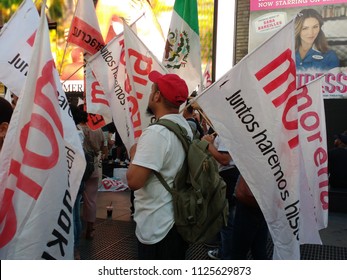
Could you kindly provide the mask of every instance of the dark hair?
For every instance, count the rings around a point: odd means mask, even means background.
[[[186,102],[186,106],[188,105],[190,100],[195,97],[197,96],[197,92],[194,90],[188,98]],[[187,112],[191,114],[195,111],[194,110],[192,106],[187,106],[189,107],[186,107]]]
[[[5,99],[1,97],[0,98],[0,124],[4,122],[5,122],[9,123],[12,116],[13,110],[12,105]]]
[[[72,116],[76,125],[80,123],[86,123],[88,120],[88,114],[78,106],[71,104],[70,103],[70,107],[72,115]]]

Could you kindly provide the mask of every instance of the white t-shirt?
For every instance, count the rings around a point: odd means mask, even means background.
[[[219,138],[218,134],[214,140],[214,143],[213,143],[216,148],[219,152],[228,152],[227,148],[225,147],[221,141],[220,136]],[[228,165],[222,165],[217,161],[218,166],[218,170],[219,172],[230,169],[235,167],[235,164],[233,160],[231,159]]]
[[[144,244],[154,244],[159,242],[165,237],[172,227],[174,223],[174,216],[171,195],[160,182],[153,172],[144,187],[134,192],[135,196],[134,202],[135,208],[134,219],[136,223],[136,235],[140,242]],[[160,172],[163,177],[170,187],[172,187],[174,178],[181,167],[185,157],[185,152],[181,143],[174,133],[170,131],[162,125],[152,125],[144,130],[138,142],[135,156],[131,164],[133,164],[145,167]],[[173,121],[181,125],[188,131],[188,135],[192,138],[192,132],[188,123],[183,116],[176,114],[171,114],[161,117]]]

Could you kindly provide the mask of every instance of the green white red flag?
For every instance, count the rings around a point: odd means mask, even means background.
[[[197,0],[176,0],[175,2],[165,48],[164,56],[162,61],[163,65],[167,68],[170,73],[175,73],[185,80],[189,89],[189,93],[191,93],[195,90],[201,90],[202,84],[201,55],[200,38],[199,34],[198,13]]]

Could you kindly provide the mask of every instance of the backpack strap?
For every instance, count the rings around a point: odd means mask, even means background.
[[[156,122],[151,124],[151,125],[155,125],[157,124],[161,125],[165,127],[174,133],[179,139],[182,143],[183,147],[187,154],[188,150],[188,148],[191,141],[185,128],[178,124],[170,120],[166,119],[160,119]]]
[[[178,124],[170,120],[166,119],[160,119],[156,122],[149,125],[161,125],[165,127],[176,135],[181,142],[185,151],[187,157],[189,145],[191,141],[185,128]],[[154,172],[154,173],[165,188],[168,192],[172,194],[172,190],[159,172],[155,171]]]

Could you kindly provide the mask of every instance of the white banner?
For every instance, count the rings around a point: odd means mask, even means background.
[[[58,73],[56,69],[50,48],[48,25],[45,13],[45,0],[41,11],[42,17],[33,48],[33,53],[32,57],[35,62],[29,69],[25,86],[15,109],[0,157],[2,164],[0,168],[1,179],[0,184],[0,218],[1,226],[0,259],[73,259],[74,238],[72,209],[81,178],[85,167],[85,162],[80,159],[74,148],[64,141],[65,132],[72,137],[77,133],[75,126],[68,131],[63,123],[67,121],[62,112],[61,88]],[[74,175],[73,165],[77,162],[80,166],[79,176]],[[79,177],[79,181],[71,181],[71,177]]]
[[[305,173],[304,167],[300,165],[301,150],[298,144],[298,112],[300,108],[296,101],[296,79],[293,33],[294,29],[293,20],[260,47],[246,57],[218,81],[212,85],[196,100],[213,123],[214,127],[226,145],[241,173],[249,185],[260,206],[268,225],[274,244],[274,259],[300,259],[300,237],[310,235],[312,239],[304,241],[315,243],[321,242],[316,228],[305,228],[308,232],[303,233],[302,225],[313,212],[300,211],[302,208],[307,209],[311,207],[303,207],[300,199],[301,173]],[[310,160],[308,168],[313,168],[313,162]]]
[[[21,92],[25,87],[26,79],[33,53],[33,47],[36,31],[39,25],[39,16],[35,6],[31,0],[25,0],[2,30],[0,40],[1,50],[9,50],[0,52],[0,57],[3,55],[10,55],[8,59],[9,61],[13,54],[19,54],[18,64],[25,65],[25,71],[19,73],[17,68],[10,64],[3,64],[0,68],[0,74],[2,81],[6,86],[11,84],[12,77],[15,77],[15,82],[16,90],[15,94],[19,96]],[[81,173],[84,169],[85,160],[83,151],[75,125],[71,115],[68,100],[62,88],[58,73],[54,70],[54,77],[57,87],[57,91],[60,108],[60,112],[63,124],[65,144],[67,148],[67,156],[69,163],[70,174],[69,178],[70,182],[70,186],[79,186],[83,173]],[[72,191],[72,198],[75,199],[76,191]],[[16,34],[19,36],[12,36]]]
[[[297,90],[296,96],[298,107],[298,130],[299,140],[298,144],[301,151],[302,168],[300,186],[301,212],[307,213],[302,221],[302,230],[300,233],[300,243],[321,243],[318,231],[328,226],[328,159],[326,133],[325,115],[323,97],[321,93],[324,76]]]
[[[162,73],[168,73],[168,70],[159,61],[135,33],[133,30],[137,25],[133,25],[131,29],[128,25],[124,24],[124,34],[125,56],[127,76],[129,80],[129,103],[131,115],[131,120],[133,125],[135,141],[137,141],[143,131],[151,122],[151,118],[145,113],[148,105],[148,100],[151,90],[152,83],[149,79],[148,76],[151,71],[155,70]]]
[[[125,90],[126,86],[125,81],[124,41],[123,35],[121,34],[110,41],[103,49],[88,60],[88,63],[92,69],[105,94],[110,106],[114,123],[121,138],[127,150],[128,151],[135,142],[133,128],[130,119],[128,100],[128,94]]]
[[[100,29],[93,1],[91,0],[86,0],[82,1],[78,1],[74,17],[70,29],[67,41],[76,45],[84,49],[87,53],[84,54],[84,58],[87,59],[99,51],[105,44]],[[85,79],[86,110],[89,114],[88,125],[91,129],[95,130],[102,127],[111,122],[111,114],[107,99],[105,98],[104,93],[99,91],[98,84],[88,66],[84,67],[86,72]]]
[[[72,21],[68,36],[67,41],[81,47],[85,50],[92,55],[99,51],[104,45],[104,41],[101,33],[98,21],[95,10],[94,4],[92,0],[84,0],[82,1],[78,1],[74,17]]]
[[[0,81],[6,85],[10,90],[10,91],[19,96],[27,75],[32,55],[32,47],[34,43],[35,36],[39,23],[39,16],[36,8],[31,0],[24,0],[18,9],[8,22],[2,27],[0,34]]]
[[[106,125],[112,122],[112,115],[109,102],[102,87],[96,79],[92,70],[89,64],[86,64],[85,69],[86,96],[87,112],[89,113],[102,115]]]

